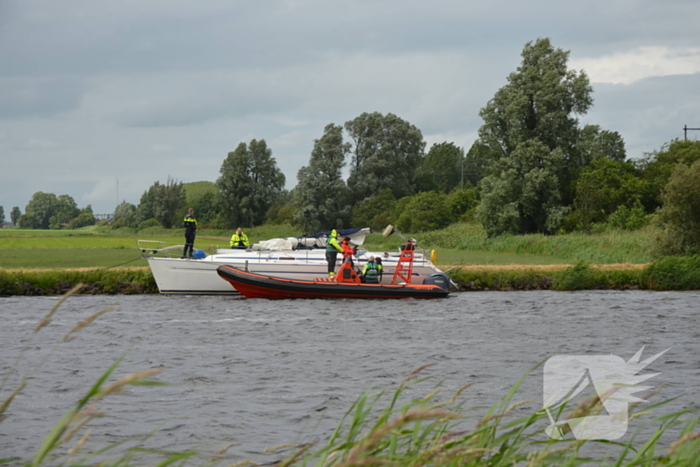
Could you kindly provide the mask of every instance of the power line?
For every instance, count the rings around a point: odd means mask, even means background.
[[[684,125],[684,140],[688,141],[687,140],[687,134],[688,130],[694,130],[692,131],[700,130],[700,128],[690,128],[686,125]]]

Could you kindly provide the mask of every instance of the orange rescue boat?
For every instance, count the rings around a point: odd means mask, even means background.
[[[410,284],[413,254],[415,249],[415,242],[409,241],[402,249],[401,257],[390,284],[370,284],[361,282],[360,275],[354,270],[352,261],[345,261],[334,278],[318,278],[312,281],[288,279],[251,273],[228,265],[218,266],[217,272],[221,278],[227,281],[239,292],[247,298],[287,299],[292,298],[377,298],[381,299],[412,298],[422,299],[433,298],[446,298],[449,294],[450,278],[445,273],[435,273],[425,279],[423,284]]]

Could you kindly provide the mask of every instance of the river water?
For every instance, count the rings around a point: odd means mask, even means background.
[[[20,376],[29,377],[26,389],[13,401],[0,425],[0,457],[31,457],[48,431],[118,357],[125,357],[115,373],[116,377],[161,365],[166,369],[154,379],[173,384],[159,387],[136,387],[101,401],[105,416],[90,422],[94,430],[87,445],[101,446],[157,431],[144,445],[161,449],[198,449],[206,456],[231,443],[241,443],[227,450],[227,461],[247,459],[263,464],[280,457],[262,450],[279,444],[318,441],[320,446],[361,392],[375,388],[393,389],[413,368],[434,363],[423,372],[437,379],[412,390],[411,397],[426,395],[441,380],[446,395],[467,383],[476,383],[463,394],[468,406],[486,406],[498,401],[530,369],[555,355],[618,355],[626,361],[645,345],[643,359],[670,348],[643,372],[662,372],[644,384],[651,386],[665,385],[661,398],[679,397],[672,403],[657,410],[656,415],[682,408],[700,399],[699,292],[595,291],[569,292],[537,291],[459,293],[444,300],[423,301],[319,300],[273,301],[223,297],[180,297],[153,295],[69,297],[58,309],[49,325],[33,335],[35,326],[57,301],[57,297],[0,297],[0,384],[0,403],[19,384]],[[533,400],[519,409],[529,413],[541,409],[543,378],[541,366],[528,375],[516,400]],[[110,305],[118,308],[101,315],[70,342],[58,342],[77,322]],[[4,379],[21,354],[18,372]]]

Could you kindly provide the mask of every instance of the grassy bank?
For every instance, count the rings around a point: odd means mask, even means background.
[[[415,237],[422,248],[437,250],[439,264],[574,264],[581,260],[596,264],[632,263],[642,264],[651,262],[653,258],[649,255],[650,243],[654,233],[652,227],[635,232],[613,231],[596,234],[575,233],[555,236],[534,235],[514,236],[509,235],[488,239],[479,224],[463,223],[454,225],[442,230],[415,234],[405,233],[406,237]],[[46,231],[11,229],[0,229],[0,268],[50,268],[111,267],[127,263],[134,266],[145,266],[145,262],[139,262],[140,253],[135,245],[138,239],[156,240],[172,244],[183,244],[182,229],[149,228],[139,231],[126,228],[113,230],[107,228],[92,227],[73,231]],[[233,230],[201,230],[197,236],[195,247],[211,253],[216,247],[227,247]],[[288,225],[258,227],[246,230],[252,242],[272,238],[302,235],[300,231]],[[396,250],[403,240],[395,234],[385,239],[379,232],[367,236],[365,245],[368,249],[385,251]]]
[[[540,234],[522,235],[505,235],[489,239],[479,224],[455,224],[445,229],[426,233],[419,237],[423,248],[450,248],[464,251],[508,254],[513,256],[528,255],[555,260],[562,260],[572,263],[585,261],[596,264],[637,263],[650,263],[653,259],[648,252],[655,232],[651,226],[638,231],[613,230],[595,234],[571,233],[562,235],[548,236]],[[512,264],[518,264],[515,260]]]
[[[91,268],[75,269],[0,269],[0,296],[23,295],[60,295],[66,293],[78,284],[85,284],[78,293],[87,294],[131,294],[158,293],[157,287],[149,268],[147,267],[102,269]]]

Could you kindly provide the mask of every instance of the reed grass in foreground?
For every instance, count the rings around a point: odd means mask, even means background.
[[[429,365],[413,370],[394,390],[367,391],[355,401],[325,442],[321,443],[272,447],[268,452],[279,452],[276,466],[332,466],[336,467],[365,466],[554,466],[604,465],[615,466],[700,466],[700,436],[698,411],[690,409],[657,417],[643,424],[624,442],[604,442],[605,453],[596,450],[597,442],[568,438],[553,440],[544,433],[551,419],[541,410],[522,415],[524,402],[514,402],[525,376],[500,400],[486,410],[467,408],[469,384],[442,398],[440,384],[432,385],[430,377],[420,377]],[[121,360],[117,360],[64,415],[38,445],[36,451],[25,459],[0,459],[0,463],[29,467],[50,466],[98,466],[177,465],[233,466],[258,465],[253,461],[232,462],[231,444],[211,453],[194,450],[160,451],[143,447],[150,434],[128,445],[125,441],[90,449],[86,443],[92,434],[89,421],[103,414],[96,405],[106,397],[112,397],[131,385],[159,385],[164,384],[149,379],[164,370],[160,367],[132,373],[109,383]],[[558,409],[554,417],[567,435],[566,421],[598,413],[602,407],[598,397],[583,401],[575,407]],[[32,378],[27,374],[0,404],[0,424],[5,421],[4,414]],[[21,366],[23,354],[32,346],[30,341],[0,381],[0,393],[6,393],[5,387]],[[103,309],[77,324],[61,340],[68,341],[74,338],[108,309]],[[53,307],[34,329],[34,336],[49,324],[63,301],[81,287],[77,285]],[[663,407],[664,402],[638,410],[634,406],[629,419],[650,417],[649,412]],[[419,398],[411,397],[427,384],[431,391]]]

